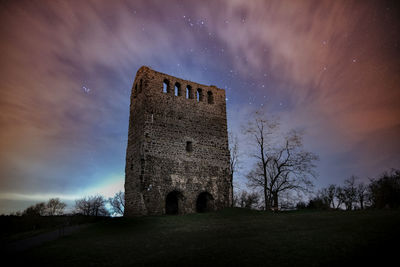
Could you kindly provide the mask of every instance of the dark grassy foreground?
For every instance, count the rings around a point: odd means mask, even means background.
[[[0,216],[0,243],[1,245],[35,236],[47,232],[57,230],[63,227],[78,225],[95,223],[109,219],[110,220],[112,218],[104,217],[74,216],[5,216]]]
[[[382,266],[392,258],[397,262],[400,232],[400,211],[318,212],[304,212],[268,213],[236,209],[228,209],[220,212],[179,216],[168,216],[146,217],[128,219],[118,218],[97,223],[81,231],[27,251],[14,258],[31,264],[49,265],[56,266],[63,265],[72,266],[171,265],[190,266],[194,265],[273,266],[306,266],[349,265],[358,266],[364,264]]]

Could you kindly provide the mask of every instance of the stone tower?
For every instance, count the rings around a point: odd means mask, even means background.
[[[133,85],[131,96],[130,114],[125,174],[125,216],[156,214],[180,214],[219,209],[230,205],[232,198],[232,190],[229,172],[229,157],[227,127],[225,91],[214,86],[206,86],[158,72],[144,66],[138,70]]]

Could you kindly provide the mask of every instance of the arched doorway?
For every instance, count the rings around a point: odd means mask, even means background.
[[[214,208],[214,200],[211,194],[207,192],[203,192],[198,195],[196,203],[196,211],[199,212],[205,212],[212,211]]]
[[[181,212],[180,210],[179,203],[183,196],[179,191],[173,191],[169,193],[168,194],[166,198],[166,204],[165,208],[166,214],[173,215],[179,214]]]

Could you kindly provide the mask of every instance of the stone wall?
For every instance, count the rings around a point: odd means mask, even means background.
[[[176,201],[177,213],[181,214],[195,212],[203,202],[198,198],[201,193],[207,192],[207,210],[218,209],[229,206],[232,198],[231,185],[229,174],[229,157],[226,112],[225,91],[214,86],[207,86],[184,80],[165,74],[154,71],[147,67],[141,67],[138,71],[132,88],[127,153],[126,160],[125,199],[125,216],[152,214],[166,214],[168,200]],[[175,84],[180,85],[180,89],[175,90]],[[170,85],[163,87],[164,82]]]

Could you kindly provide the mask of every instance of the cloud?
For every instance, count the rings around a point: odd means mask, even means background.
[[[353,1],[264,1],[225,1],[223,6],[218,10],[219,16],[212,12],[209,19],[213,21],[218,37],[223,39],[228,51],[234,55],[242,55],[233,61],[236,65],[242,76],[259,75],[267,72],[269,77],[267,89],[249,88],[259,100],[263,95],[272,96],[273,101],[284,102],[286,109],[279,109],[272,103],[267,103],[270,112],[278,115],[290,127],[306,129],[306,146],[325,156],[321,159],[329,161],[339,155],[345,159],[344,153],[350,153],[355,158],[349,159],[353,167],[347,170],[339,165],[322,169],[323,179],[333,181],[329,172],[337,171],[339,176],[353,172],[365,174],[365,168],[375,175],[391,165],[396,166],[400,163],[398,152],[394,150],[382,150],[378,149],[382,142],[397,143],[392,138],[385,141],[370,136],[386,135],[390,130],[391,135],[399,135],[400,109],[398,105],[400,78],[394,71],[399,69],[399,62],[391,56],[395,53],[395,46],[384,47],[382,44],[396,37],[387,33],[390,23],[385,18],[389,8],[372,1],[362,5]],[[383,165],[375,160],[384,156],[389,162]],[[363,154],[367,147],[375,147],[367,154]],[[362,163],[357,163],[362,157]],[[200,9],[200,13],[206,12]]]
[[[183,66],[189,47],[196,47],[196,42],[201,41],[192,34],[188,25],[184,23],[180,24],[179,36],[170,21],[164,6],[145,1],[130,3],[120,2],[115,5],[105,1],[82,2],[78,4],[61,1],[36,2],[28,1],[23,3],[6,3],[1,13],[2,25],[0,29],[5,41],[0,44],[1,57],[0,76],[2,81],[0,122],[0,171],[2,178],[0,182],[0,193],[45,195],[54,193],[72,194],[83,188],[93,187],[107,179],[109,174],[124,170],[128,125],[130,91],[136,70],[142,65],[157,66],[158,70],[168,69],[180,62]],[[203,80],[205,75],[195,66],[206,59],[199,58],[197,62],[190,62],[190,68],[182,72],[177,68],[167,72],[189,78]]]

